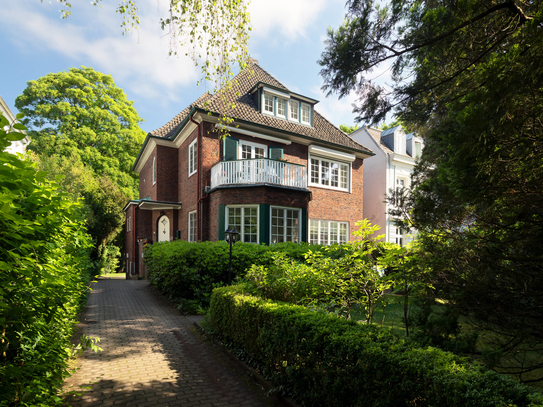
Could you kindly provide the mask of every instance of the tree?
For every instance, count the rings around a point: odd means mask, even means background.
[[[145,136],[138,124],[142,121],[123,91],[116,86],[111,76],[97,72],[90,68],[83,67],[57,73],[51,73],[35,81],[29,81],[22,95],[16,98],[15,105],[26,117],[23,123],[29,127],[29,135],[33,141],[30,149],[45,157],[57,155],[81,162],[92,169],[93,173],[102,176],[108,176],[118,187],[124,195],[131,198],[137,195],[138,177],[131,169]]]
[[[339,127],[344,133],[348,134],[352,133],[358,129],[358,125],[349,126],[347,125],[340,125]]]
[[[487,360],[505,372],[517,375],[523,381],[541,380],[533,372],[543,367],[543,304],[543,197],[540,182],[543,177],[543,68],[539,62],[543,56],[543,10],[538,2],[468,0],[459,2],[420,3],[401,0],[379,7],[368,1],[354,0],[349,2],[349,15],[339,30],[330,30],[327,48],[321,59],[326,90],[344,95],[353,90],[359,93],[358,119],[379,123],[391,109],[401,116],[403,121],[425,138],[425,150],[413,176],[413,190],[404,203],[424,248],[432,257],[440,294],[476,326],[490,332],[493,344]],[[392,69],[394,83],[391,89],[377,86],[368,79],[366,72],[388,60],[393,60]]]

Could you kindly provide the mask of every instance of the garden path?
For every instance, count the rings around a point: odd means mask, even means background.
[[[67,396],[66,400],[70,406],[161,406],[207,407],[222,406],[276,406],[275,401],[265,396],[264,392],[242,371],[211,344],[203,339],[190,320],[169,307],[150,287],[148,281],[138,281],[102,278],[94,284],[87,306],[81,318],[80,334],[100,337],[99,346],[104,350],[95,354],[90,350],[84,351],[77,361],[79,369],[65,384],[65,391],[79,391],[83,385],[83,394]]]

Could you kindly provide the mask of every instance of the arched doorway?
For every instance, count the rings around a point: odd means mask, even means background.
[[[168,217],[164,215],[165,216],[161,216],[158,220],[158,228],[157,232],[158,238],[158,242],[169,241],[170,241],[170,222]]]

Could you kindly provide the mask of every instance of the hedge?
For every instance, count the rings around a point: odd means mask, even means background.
[[[212,288],[226,284],[228,278],[229,258],[229,246],[225,241],[213,242],[189,242],[178,240],[172,242],[156,243],[147,247],[144,256],[144,261],[147,267],[149,280],[160,292],[168,298],[175,301],[186,300],[192,300],[204,307],[208,306]],[[280,252],[295,260],[303,260],[307,250],[322,251],[324,247],[317,245],[286,243],[282,243],[270,246],[238,242],[234,245],[232,255],[232,279],[245,276],[246,271],[254,264],[261,265],[271,265],[273,253]]]
[[[389,330],[370,325],[363,325],[321,312],[312,312],[304,307],[267,300],[244,294],[244,286],[222,287],[213,291],[209,313],[214,330],[222,338],[229,341],[265,366],[265,373],[277,387],[289,387],[294,397],[305,406],[477,406],[543,406],[543,396],[510,378],[488,370],[477,364],[468,363],[466,359],[435,348],[419,348],[415,344],[395,336]]]

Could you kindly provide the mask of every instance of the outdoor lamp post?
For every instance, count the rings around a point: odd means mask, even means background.
[[[237,241],[239,236],[239,232],[233,227],[234,228],[230,228],[225,231],[225,238],[228,243],[229,243],[230,247],[229,269],[228,276],[228,284],[231,284],[232,274],[232,245]]]

